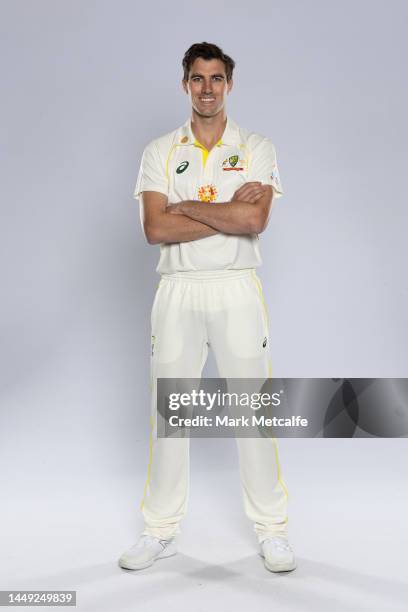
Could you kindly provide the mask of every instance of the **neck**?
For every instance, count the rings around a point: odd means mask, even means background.
[[[192,131],[196,139],[209,150],[215,145],[222,136],[226,126],[227,118],[225,110],[223,109],[215,115],[211,117],[206,117],[199,114],[193,109],[192,111],[191,124]]]

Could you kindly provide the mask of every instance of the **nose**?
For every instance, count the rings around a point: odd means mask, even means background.
[[[202,93],[205,94],[210,94],[212,93],[212,89],[211,80],[207,80],[209,81],[203,81],[202,88]]]

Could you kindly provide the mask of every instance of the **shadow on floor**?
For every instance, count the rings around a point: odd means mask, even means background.
[[[77,590],[78,607],[81,601],[81,589],[89,605],[96,610],[120,610],[137,603],[151,604],[185,595],[187,600],[199,601],[205,591],[207,603],[213,586],[215,598],[219,597],[222,586],[230,593],[252,601],[266,599],[271,604],[278,602],[281,607],[298,607],[303,609],[352,611],[373,608],[369,601],[375,599],[380,609],[393,604],[405,606],[408,599],[408,583],[366,574],[336,566],[297,557],[298,568],[293,572],[275,573],[267,571],[260,556],[254,554],[229,563],[211,564],[178,552],[177,556],[159,560],[149,568],[137,571],[124,570],[114,562],[77,568],[49,575],[35,577],[36,588],[60,590],[64,589]],[[361,606],[360,601],[367,596],[367,608]]]

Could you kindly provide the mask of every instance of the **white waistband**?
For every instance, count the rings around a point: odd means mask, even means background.
[[[255,271],[254,267],[245,269],[232,269],[212,270],[194,271],[178,272],[170,274],[161,273],[161,278],[164,280],[199,281],[223,281],[223,280],[239,278],[252,275]]]

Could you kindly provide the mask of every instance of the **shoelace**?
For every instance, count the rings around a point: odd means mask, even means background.
[[[283,552],[288,551],[292,552],[292,550],[288,542],[282,539],[278,539],[274,538],[275,539],[268,539],[264,542],[273,546],[278,550]]]
[[[157,542],[164,548],[169,544],[169,541],[157,538],[153,536],[147,534],[143,534],[142,537],[141,543],[144,548],[150,544]]]
[[[152,536],[145,534],[143,534],[141,538],[141,543],[143,547],[147,546],[153,543],[158,541],[158,539]]]

